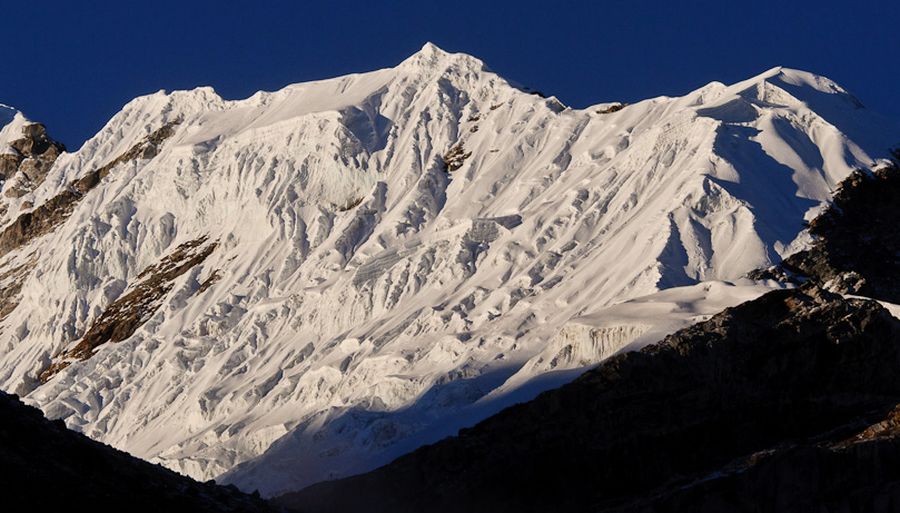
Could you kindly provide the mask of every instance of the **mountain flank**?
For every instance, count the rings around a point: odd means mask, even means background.
[[[876,300],[841,295],[848,276],[857,277],[852,293],[868,292],[881,301],[896,298],[896,256],[900,247],[896,234],[898,171],[890,163],[873,172],[857,171],[841,183],[833,204],[809,224],[816,239],[811,248],[787,259],[782,266],[755,274],[794,280],[800,287],[773,291],[677,332],[640,351],[612,357],[565,386],[508,409],[452,437],[414,451],[373,472],[318,484],[278,498],[275,502],[297,512],[404,511],[536,512],[541,511],[642,512],[897,511],[900,501],[900,321]]]

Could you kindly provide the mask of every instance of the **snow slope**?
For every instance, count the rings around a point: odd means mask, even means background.
[[[511,405],[533,399],[540,392],[563,385],[604,359],[624,351],[636,350],[684,327],[705,320],[724,309],[755,298],[780,286],[775,282],[756,283],[745,279],[736,283],[713,281],[669,289],[590,312],[566,323],[525,364],[493,370],[467,379],[438,383],[412,404],[397,411],[372,411],[355,408],[315,429],[298,428],[277,441],[260,457],[238,466],[223,477],[248,489],[285,490],[318,480],[323,475],[350,475],[384,465],[422,445],[435,443]],[[339,451],[322,451],[321,447],[340,447]],[[399,438],[393,431],[399,428],[406,431]],[[361,426],[366,426],[362,433],[355,433]],[[348,444],[348,435],[355,438]]]
[[[747,278],[735,282],[707,281],[693,285],[671,288],[586,313],[567,322],[540,352],[534,356],[500,387],[492,391],[487,397],[501,396],[523,387],[535,376],[541,376],[559,369],[571,369],[577,375],[602,360],[621,352],[638,350],[688,326],[706,320],[725,309],[754,299],[783,285],[773,281],[755,282]]]
[[[606,114],[603,105],[578,111],[514,87],[469,55],[446,53],[430,44],[395,68],[296,85],[233,102],[221,99],[210,87],[135,98],[77,152],[60,155],[43,184],[16,205],[41,205],[71,190],[73,181],[101,168],[109,171],[44,232],[3,255],[0,270],[26,269],[11,311],[0,323],[0,388],[18,393],[91,437],[201,479],[217,477],[269,495],[376,466],[454,426],[477,421],[513,399],[523,399],[635,339],[623,332],[599,353],[589,337],[575,337],[572,355],[550,366],[540,362],[573,319],[663,289],[711,280],[735,280],[754,268],[769,265],[805,242],[801,227],[830,196],[831,188],[856,166],[866,166],[900,140],[899,128],[871,113],[832,81],[803,71],[775,68],[734,86],[712,83],[682,97],[649,99]],[[83,362],[70,352],[130,294],[147,289],[143,270],[175,255],[189,241],[210,245],[208,258],[163,281],[139,313],[136,331],[100,346]],[[173,131],[153,152],[129,152],[165,125]],[[733,296],[747,299],[766,287],[745,285],[754,291]]]

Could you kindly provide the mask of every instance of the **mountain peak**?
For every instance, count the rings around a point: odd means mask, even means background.
[[[831,95],[849,100],[853,103],[860,103],[848,91],[832,80],[824,76],[810,72],[783,66],[775,66],[759,74],[731,86],[734,90],[742,90],[758,86],[764,82],[790,91],[799,97],[811,95]],[[797,98],[803,100],[806,98]],[[858,104],[857,108],[862,106]]]
[[[419,51],[411,55],[400,64],[400,68],[409,68],[432,69],[454,65],[462,65],[477,70],[481,70],[485,68],[483,61],[471,55],[463,53],[455,53],[447,52],[431,42],[426,42]]]
[[[445,51],[432,42],[426,42],[419,51],[418,54],[429,55],[437,54],[438,55],[444,56],[449,53]]]

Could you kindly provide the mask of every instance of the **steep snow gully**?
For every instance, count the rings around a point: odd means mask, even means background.
[[[210,88],[154,94],[132,100],[76,152],[59,154],[40,181],[22,187],[20,142],[33,124],[13,108],[0,108],[0,152],[18,165],[3,177],[0,222],[12,238],[0,261],[0,386],[91,437],[199,479],[213,478],[271,495],[367,470],[568,379],[607,356],[642,345],[777,286],[741,279],[751,269],[770,266],[809,242],[803,228],[856,166],[868,167],[900,140],[900,128],[871,112],[833,81],[805,72],[778,67],[733,86],[714,82],[682,97],[660,97],[625,106],[605,104],[578,110],[517,88],[468,55],[447,53],[430,44],[394,68],[297,85],[226,102]]]

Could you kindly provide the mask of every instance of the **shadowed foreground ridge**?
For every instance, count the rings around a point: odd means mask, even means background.
[[[241,493],[236,488],[219,486],[212,483],[200,483],[159,466],[141,460],[67,429],[62,421],[49,421],[35,408],[25,405],[15,396],[0,392],[0,480],[8,498],[15,497],[19,505],[6,505],[3,509],[11,512],[24,510],[23,503],[28,505],[27,511],[48,511],[67,510],[78,503],[92,511],[124,511],[265,512],[273,510],[261,499]]]
[[[900,401],[900,323],[875,301],[847,299],[810,285],[799,289],[774,291],[665,338],[660,344],[612,358],[568,385],[511,408],[454,437],[420,449],[369,474],[319,484],[280,498],[277,502],[302,512],[455,511],[888,511],[900,506],[900,455],[895,407]]]
[[[810,223],[809,231],[817,239],[809,249],[797,252],[775,267],[750,273],[753,278],[771,278],[798,283],[802,280],[811,280],[831,290],[877,298],[894,303],[900,303],[900,259],[897,252],[900,247],[900,207],[900,150],[894,150],[895,162],[870,171],[858,170],[842,181],[834,196],[832,205]]]

